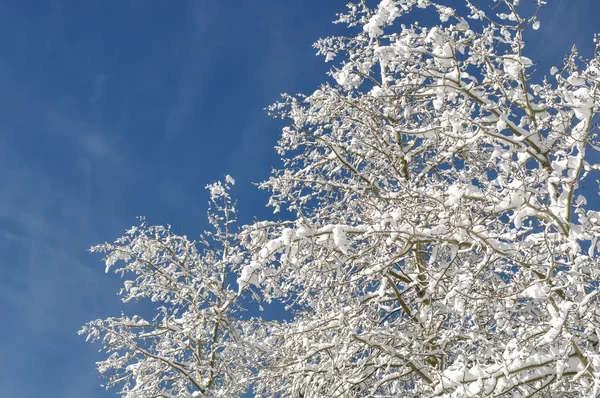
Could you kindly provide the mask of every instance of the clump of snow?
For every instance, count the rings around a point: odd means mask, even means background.
[[[510,77],[519,81],[521,72],[523,72],[525,68],[532,66],[533,62],[529,58],[521,56],[513,55],[508,55],[504,57],[504,69]]]
[[[252,261],[243,267],[240,274],[239,278],[237,279],[238,287],[238,293],[239,293],[246,289],[250,285],[259,286],[259,280],[258,276],[261,266],[260,262]]]
[[[391,24],[400,14],[400,8],[398,8],[393,0],[382,0],[376,12],[370,17],[368,22],[363,26],[363,30],[368,33],[371,38],[376,38],[383,34],[382,27]]]

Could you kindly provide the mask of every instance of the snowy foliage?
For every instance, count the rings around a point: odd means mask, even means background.
[[[229,177],[225,184],[217,183],[207,187],[211,193],[211,207],[208,218],[215,230],[199,241],[190,241],[187,237],[174,234],[169,228],[149,225],[144,219],[140,226],[134,227],[113,244],[105,244],[93,247],[91,251],[105,253],[106,270],[121,265],[114,270],[127,278],[120,293],[124,302],[148,299],[159,306],[150,320],[137,315],[115,317],[88,323],[79,331],[93,341],[100,340],[109,356],[106,360],[98,363],[99,372],[108,379],[107,387],[120,385],[122,395],[127,398],[156,397],[230,397],[239,395],[247,389],[253,364],[246,361],[248,350],[243,342],[244,324],[236,318],[236,292],[227,286],[226,277],[236,270],[244,258],[232,229],[236,216],[235,209],[228,192],[233,180]]]
[[[163,304],[153,322],[127,317],[92,322],[84,331],[103,340],[111,356],[99,365],[113,383],[124,382],[126,397],[191,396],[194,386],[199,396],[233,396],[252,382],[257,397],[597,397],[600,393],[600,308],[597,296],[600,274],[600,211],[593,208],[599,199],[585,198],[595,191],[585,184],[599,168],[597,132],[594,122],[600,106],[600,47],[588,61],[573,48],[562,65],[542,74],[525,54],[524,33],[540,28],[536,9],[526,15],[518,1],[498,0],[481,7],[471,2],[456,10],[429,0],[384,0],[371,9],[363,1],[352,5],[338,18],[355,32],[355,36],[321,39],[315,47],[332,63],[331,80],[307,96],[285,96],[270,111],[288,122],[277,147],[285,166],[261,186],[272,191],[270,205],[291,210],[295,219],[280,222],[264,221],[245,226],[238,235],[222,231],[214,235],[222,247],[198,254],[193,243],[164,229],[144,225],[113,244],[94,248],[107,252],[107,266],[120,259],[127,264],[118,270],[137,276],[125,284],[124,300],[148,297]],[[293,314],[291,322],[238,322],[231,308],[247,290],[264,301],[282,300]],[[409,23],[416,11],[436,13],[440,24]],[[210,187],[213,200],[229,200],[226,181]],[[229,272],[237,274],[238,289],[230,290],[222,283]]]

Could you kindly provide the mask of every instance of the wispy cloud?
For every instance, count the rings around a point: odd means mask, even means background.
[[[179,69],[176,90],[175,101],[167,115],[165,130],[167,137],[179,136],[183,133],[189,133],[190,121],[204,101],[210,98],[211,93],[204,91],[205,82],[213,78],[209,73],[213,65],[220,41],[219,28],[214,25],[218,20],[211,15],[214,10],[210,2],[188,2],[190,22],[189,29],[186,36],[182,38],[181,53],[178,59],[180,63],[177,68]]]
[[[90,100],[93,104],[99,101],[105,96],[108,86],[111,79],[111,74],[103,73],[98,73],[93,77],[92,86],[92,92]]]

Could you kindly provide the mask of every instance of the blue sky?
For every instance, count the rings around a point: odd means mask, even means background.
[[[105,274],[99,257],[85,251],[93,244],[114,240],[142,214],[152,223],[171,223],[175,231],[194,236],[206,227],[206,184],[230,174],[238,180],[233,194],[239,198],[242,221],[269,217],[265,196],[249,183],[264,180],[279,162],[273,149],[281,124],[269,118],[262,109],[277,99],[280,92],[311,92],[324,78],[327,67],[310,46],[318,38],[344,30],[329,23],[345,4],[346,0],[234,0],[230,1],[86,0],[55,0],[51,1],[6,1],[0,3],[0,261],[0,396],[17,398],[54,397],[68,398],[116,396],[100,388],[94,364],[100,357],[96,348],[75,333],[85,321],[129,311],[115,295],[121,283],[114,276]],[[541,16],[542,28],[530,37],[528,55],[543,68],[557,62],[575,41],[589,56],[593,31],[600,31],[600,4],[594,0],[551,0]]]

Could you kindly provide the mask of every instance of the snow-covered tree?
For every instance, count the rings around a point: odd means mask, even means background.
[[[273,191],[270,204],[294,211],[296,220],[279,224],[260,223],[245,229],[253,259],[243,270],[239,283],[258,285],[267,300],[283,297],[296,312],[294,321],[265,329],[269,366],[261,370],[258,388],[265,396],[310,397],[545,396],[598,396],[600,392],[599,309],[597,295],[600,267],[597,251],[600,217],[597,198],[587,201],[586,194],[597,195],[589,184],[584,188],[586,176],[599,168],[593,161],[597,144],[594,120],[600,101],[600,51],[587,61],[573,48],[562,65],[544,74],[526,55],[524,37],[528,30],[538,30],[537,10],[545,1],[520,5],[518,0],[494,1],[480,7],[470,2],[458,9],[429,0],[383,0],[373,9],[361,0],[338,18],[358,32],[353,36],[320,39],[315,48],[330,61],[340,59],[330,72],[334,80],[307,96],[287,96],[270,110],[290,122],[277,145],[286,165],[262,186]],[[415,14],[439,17],[439,23],[425,24],[410,19]]]
[[[598,144],[594,116],[600,112],[600,42],[592,59],[584,59],[573,47],[562,64],[543,73],[526,54],[524,35],[541,27],[536,15],[544,0],[491,0],[455,8],[430,0],[384,0],[370,7],[365,0],[350,4],[338,22],[349,25],[351,35],[320,40],[315,48],[333,64],[330,81],[308,96],[285,96],[270,111],[288,122],[277,147],[285,166],[261,186],[272,191],[270,205],[291,211],[292,220],[256,222],[235,235],[225,226],[214,236],[221,245],[198,253],[195,244],[160,227],[141,226],[113,244],[95,248],[107,252],[107,266],[122,258],[126,265],[119,270],[136,276],[125,283],[124,300],[149,297],[164,304],[153,321],[124,317],[92,322],[83,331],[95,338],[102,338],[111,356],[99,366],[113,384],[121,382],[126,397],[179,396],[236,396],[251,382],[258,397],[595,397],[600,395],[600,306],[598,301],[600,212],[594,187]],[[283,300],[293,315],[291,322],[240,322],[233,308],[248,289],[264,301]],[[224,282],[229,272],[237,272],[237,291],[230,291]],[[223,185],[212,185],[212,195],[230,203]],[[232,215],[230,204],[219,209]]]
[[[128,398],[171,397],[230,397],[242,394],[247,388],[253,364],[246,362],[248,350],[241,340],[244,326],[236,315],[236,292],[228,286],[228,278],[243,259],[234,229],[236,218],[235,206],[228,194],[233,178],[227,177],[225,183],[216,183],[208,186],[211,193],[209,221],[215,229],[198,241],[190,241],[187,237],[174,234],[170,228],[149,225],[144,219],[140,225],[131,229],[113,244],[105,244],[93,247],[91,251],[105,253],[106,271],[112,268],[126,278],[121,294],[123,302],[148,300],[159,305],[149,320],[139,315],[114,317],[89,323],[79,331],[93,341],[100,340],[109,356],[106,360],[98,363],[99,372],[108,380],[107,387],[119,386],[121,395]]]

